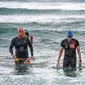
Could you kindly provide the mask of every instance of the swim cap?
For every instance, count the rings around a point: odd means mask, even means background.
[[[17,32],[24,32],[24,29],[22,28],[18,28]]]
[[[73,37],[73,35],[72,31],[68,31],[67,33],[67,37]]]

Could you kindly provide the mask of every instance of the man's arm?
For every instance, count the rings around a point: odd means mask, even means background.
[[[9,47],[9,51],[12,55],[13,53],[13,52],[14,40],[12,40],[10,45]]]
[[[14,40],[13,38],[9,47],[9,51],[12,57],[15,58],[15,55],[13,53],[13,48],[14,44]]]
[[[62,55],[63,51],[63,47],[61,47],[59,53],[57,62],[57,66],[61,65],[60,64],[60,59]]]
[[[77,46],[77,51],[79,59],[78,64],[79,62],[79,67],[81,67],[82,61],[81,57],[80,46]]]
[[[30,48],[31,55],[31,59],[33,59],[34,61],[33,52],[33,47],[31,42],[28,38],[28,44]]]

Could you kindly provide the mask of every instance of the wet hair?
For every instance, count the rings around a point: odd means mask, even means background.
[[[25,32],[26,36],[29,37],[29,32]]]

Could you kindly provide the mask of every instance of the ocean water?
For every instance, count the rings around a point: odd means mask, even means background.
[[[79,1],[75,0],[75,2],[74,2],[71,0],[61,0],[61,2],[58,0],[33,0],[4,0],[0,1],[0,85],[85,85],[85,40],[85,2],[82,0]],[[80,43],[81,49],[81,53],[83,61],[82,64],[82,69],[81,71],[77,70],[76,72],[69,72],[69,75],[65,75],[62,68],[63,56],[62,54],[61,63],[61,68],[57,70],[55,66],[56,66],[56,62],[59,50],[60,44],[60,43],[62,40],[62,39],[66,38],[66,34],[68,30],[72,30],[74,34],[74,38],[78,39]],[[17,28],[18,28],[21,27],[30,33],[30,35],[33,35],[34,39],[33,45],[34,49],[34,53],[35,61],[32,61],[31,59],[31,65],[27,66],[20,66],[16,67],[14,63],[14,61],[10,55],[8,49],[11,41],[16,35],[17,37]]]

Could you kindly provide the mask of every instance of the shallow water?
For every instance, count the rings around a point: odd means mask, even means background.
[[[25,85],[84,85],[85,83],[85,66],[84,59],[85,61],[84,55],[85,57],[85,50],[84,52],[85,46],[84,47],[85,42],[84,38],[85,36],[85,2],[81,3],[83,2],[63,2],[47,1],[43,2],[39,1],[39,0],[35,2],[21,1],[15,1],[11,0],[13,1],[0,1],[0,85]],[[56,69],[56,62],[59,50],[61,40],[65,38],[66,38],[66,33],[68,30],[72,30],[74,34],[74,38],[78,39],[80,43],[81,49],[81,53],[83,61],[82,65],[82,69],[80,72],[77,68],[77,71],[73,72],[72,71],[64,73],[62,66],[63,59],[63,55],[61,59],[61,64],[60,69]],[[16,31],[18,27],[22,27],[23,28],[31,34],[29,35],[33,35],[34,39],[33,45],[34,49],[34,53],[35,61],[32,61],[31,59],[31,64],[27,66],[23,66],[23,65],[16,67],[13,60],[10,55],[8,49],[11,39],[17,35]],[[30,51],[29,54],[30,56]]]

